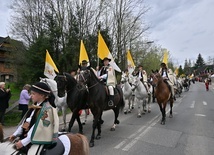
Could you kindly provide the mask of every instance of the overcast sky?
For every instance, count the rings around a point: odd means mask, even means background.
[[[155,41],[155,43],[160,45],[164,48],[167,48],[170,52],[171,57],[173,61],[178,65],[183,65],[185,59],[196,61],[196,60],[200,52],[205,61],[207,61],[209,55],[214,59],[214,17],[214,0],[145,0],[146,4],[148,4],[151,8],[146,17],[147,22],[149,23],[151,27],[149,31],[149,38]],[[10,11],[8,7],[12,0],[0,0],[0,36],[5,37],[10,35],[9,30],[9,23]]]
[[[159,44],[163,47],[168,49],[174,61],[183,66],[185,59],[196,61],[196,60],[200,52],[205,61],[208,59],[208,55],[214,58],[214,0],[144,0],[150,5],[151,9],[147,14],[146,19],[151,25],[149,38],[154,40],[158,44]]]

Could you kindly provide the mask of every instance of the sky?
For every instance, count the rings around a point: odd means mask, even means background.
[[[201,54],[205,61],[207,61],[209,56],[214,59],[214,43],[213,45],[214,37],[214,22],[213,18],[214,14],[214,0],[144,0],[146,5],[150,5],[150,9],[145,16],[146,22],[150,25],[150,29],[148,31],[148,36],[150,40],[154,41],[155,44],[161,45],[161,47],[166,48],[170,53],[170,57],[173,62],[177,65],[184,65],[185,60],[196,61],[199,53]],[[9,29],[9,23],[11,12],[9,9],[9,6],[12,0],[0,0],[0,36],[3,37],[10,36]]]
[[[214,58],[214,19],[213,21],[214,13],[214,0],[145,0],[146,4],[152,8],[147,12],[146,19],[150,26],[149,33],[149,38],[155,41],[155,43],[160,45],[170,51],[170,56],[173,61],[176,65],[180,65],[184,66],[185,59],[190,60],[196,62],[199,53],[201,54],[203,59],[207,61],[209,56]]]

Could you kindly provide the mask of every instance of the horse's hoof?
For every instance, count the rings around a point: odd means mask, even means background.
[[[117,120],[116,119],[115,124],[119,124],[120,122],[121,121]]]
[[[141,116],[142,115],[138,114],[137,118],[141,118]]]
[[[89,145],[90,147],[94,147],[94,142],[90,142]]]
[[[165,122],[163,121],[161,121],[161,125],[165,125]]]
[[[111,128],[110,131],[115,131],[115,128]]]
[[[85,125],[87,123],[83,122],[82,121],[82,125]]]
[[[152,110],[148,110],[148,113],[152,112],[150,111]]]
[[[133,109],[134,109],[133,105],[132,108]]]
[[[173,115],[171,114],[170,113],[169,118],[173,118]]]
[[[147,112],[147,110],[145,109],[142,111]]]
[[[127,114],[127,111],[124,111],[124,114]]]
[[[100,124],[103,124],[105,122],[102,120],[100,120]]]
[[[101,135],[97,135],[96,138],[97,140],[101,139]]]

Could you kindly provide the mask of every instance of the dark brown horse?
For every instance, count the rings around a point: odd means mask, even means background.
[[[90,147],[93,147],[94,145],[95,133],[96,128],[98,129],[98,133],[96,137],[96,139],[100,139],[101,137],[101,129],[102,119],[101,121],[102,114],[104,110],[108,110],[112,109],[114,111],[115,117],[113,126],[110,131],[114,131],[115,129],[116,124],[119,124],[118,116],[119,116],[120,109],[122,110],[124,107],[125,103],[123,99],[123,93],[121,87],[116,87],[115,89],[114,106],[111,106],[111,107],[107,104],[108,100],[108,95],[106,86],[101,82],[99,80],[95,74],[94,70],[92,68],[88,67],[88,69],[80,72],[79,78],[80,82],[82,82],[87,85],[89,93],[89,101],[88,99],[89,106],[94,117],[93,125],[93,129],[90,142]]]
[[[163,125],[165,124],[166,110],[166,106],[169,100],[170,102],[170,113],[169,117],[171,118],[173,117],[172,112],[173,102],[173,98],[171,96],[171,92],[169,87],[167,83],[163,80],[162,76],[158,73],[154,73],[151,75],[153,79],[152,83],[155,87],[155,96],[157,100],[158,105],[159,103],[160,110],[162,114],[162,118],[161,123]]]

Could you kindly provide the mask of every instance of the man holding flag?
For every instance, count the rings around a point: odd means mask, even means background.
[[[99,31],[98,38],[98,56],[101,60],[102,59],[103,66],[101,68],[98,72],[97,75],[99,79],[105,81],[103,82],[107,85],[109,92],[109,99],[108,106],[112,107],[113,105],[114,107],[114,89],[117,83],[116,79],[115,70],[119,72],[121,72],[120,68],[117,65],[114,60],[112,55],[109,50],[100,32]],[[98,66],[97,69],[99,68]]]
[[[171,90],[172,96],[173,99],[176,100],[175,96],[174,87],[175,84],[172,70],[167,67],[168,59],[168,53],[166,50],[164,53],[163,61],[160,66],[161,66],[160,70],[159,71],[160,74],[163,78],[169,85]]]
[[[107,86],[109,90],[109,97],[108,106],[112,107],[113,105],[114,107],[114,89],[116,85],[117,81],[116,80],[114,68],[108,63],[112,60],[106,57],[102,60],[102,61],[104,65],[98,73],[98,79],[103,80],[103,81]]]

